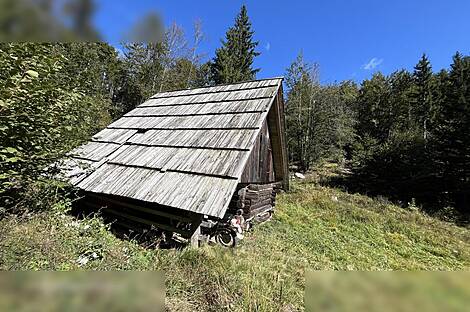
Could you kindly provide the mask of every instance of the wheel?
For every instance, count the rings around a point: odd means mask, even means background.
[[[214,236],[215,236],[216,241],[220,244],[225,247],[232,248],[236,246],[236,233],[233,231],[229,229],[223,229],[221,230],[216,232]]]

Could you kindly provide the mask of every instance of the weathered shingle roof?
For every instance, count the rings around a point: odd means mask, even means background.
[[[212,216],[219,217],[223,216],[244,169],[251,149],[282,83],[282,78],[275,78],[220,86],[161,93],[157,94],[122,117],[94,136],[90,142],[72,151],[72,158],[68,160],[70,171],[66,173],[69,180],[72,184],[86,191],[123,196]],[[77,167],[77,162],[86,163],[83,168]]]

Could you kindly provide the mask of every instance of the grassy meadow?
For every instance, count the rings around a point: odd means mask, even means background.
[[[470,270],[470,229],[432,218],[415,209],[406,209],[395,206],[385,201],[321,186],[312,182],[295,182],[291,192],[279,195],[274,219],[256,227],[246,235],[238,248],[231,250],[218,247],[206,246],[198,249],[168,250],[147,249],[134,242],[116,238],[97,217],[78,221],[65,213],[68,203],[59,203],[49,211],[18,216],[8,216],[0,221],[0,270],[158,270],[164,272],[166,279],[166,304],[169,311],[217,311],[293,311],[302,310],[306,271],[311,270]]]

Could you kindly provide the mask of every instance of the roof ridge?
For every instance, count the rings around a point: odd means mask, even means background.
[[[169,91],[165,91],[156,93],[149,97],[148,99],[150,99],[158,95],[158,94],[167,93],[177,92],[182,91],[195,90],[200,89],[204,89],[222,86],[236,85],[245,83],[261,81],[272,80],[282,80],[285,78],[282,76],[275,76],[277,77],[268,78],[256,79],[243,81],[232,83],[226,83],[209,86],[202,87],[188,88],[177,89]]]

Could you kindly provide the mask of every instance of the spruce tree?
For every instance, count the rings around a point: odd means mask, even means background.
[[[363,81],[359,94],[357,111],[359,120],[356,126],[359,135],[372,139],[378,143],[383,143],[388,139],[393,122],[391,106],[390,102],[391,98],[391,90],[389,78],[379,72],[374,74],[371,79]]]
[[[433,75],[431,66],[427,57],[424,53],[415,67],[413,75],[415,89],[412,104],[416,121],[421,129],[425,140],[428,138],[430,113],[432,109],[433,103],[432,92],[433,88],[432,83],[432,79]]]
[[[251,23],[248,16],[246,7],[243,5],[235,21],[235,25],[228,30],[226,34],[226,39],[222,41],[222,47],[216,50],[216,55],[212,62],[211,69],[212,78],[215,84],[230,83],[254,79],[259,69],[252,69],[254,58],[260,54],[254,50],[259,43],[253,40],[253,32],[251,28]]]
[[[452,195],[452,199],[458,208],[462,210],[467,209],[463,212],[469,212],[470,182],[470,56],[465,57],[458,53],[454,57],[446,86],[445,97],[445,101],[443,101],[436,119],[435,144],[435,159],[437,163],[436,167],[440,168],[440,177],[442,178],[444,191]]]
[[[391,115],[390,118],[393,119],[393,130],[405,130],[414,127],[415,123],[415,117],[414,119],[412,108],[410,104],[410,99],[413,94],[413,78],[412,74],[405,70],[400,70],[393,73],[389,76],[390,88],[390,111]]]

